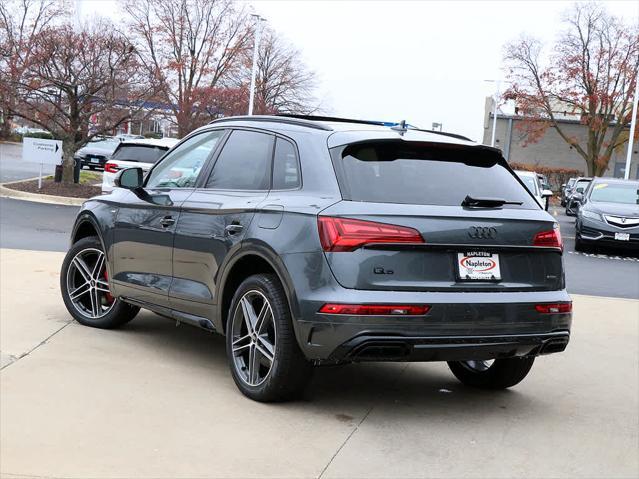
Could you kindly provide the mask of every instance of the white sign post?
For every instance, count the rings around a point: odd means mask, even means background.
[[[24,138],[23,142],[22,157],[23,161],[40,164],[38,184],[38,189],[41,189],[43,164],[54,165],[59,165],[62,161],[62,141],[33,138]]]

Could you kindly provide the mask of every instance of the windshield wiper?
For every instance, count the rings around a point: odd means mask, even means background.
[[[467,195],[463,201],[462,200],[461,206],[466,207],[478,207],[495,208],[500,207],[507,204],[517,205],[521,205],[524,203],[520,201],[509,201],[504,199],[496,198],[475,198]]]

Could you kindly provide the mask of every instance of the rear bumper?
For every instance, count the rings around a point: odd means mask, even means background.
[[[361,362],[366,361],[445,361],[482,360],[523,356],[534,356],[564,351],[569,341],[569,331],[559,331],[545,334],[510,336],[459,336],[441,337],[433,336],[415,337],[363,335],[357,336],[337,347],[323,363]]]

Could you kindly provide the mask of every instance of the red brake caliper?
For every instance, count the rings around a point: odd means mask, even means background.
[[[114,300],[114,299],[110,292],[104,294],[109,304],[113,302]],[[107,282],[108,282],[108,272],[105,265],[104,277]]]

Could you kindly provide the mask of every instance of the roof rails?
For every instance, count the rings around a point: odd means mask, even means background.
[[[325,116],[287,114],[279,114],[277,115],[261,115],[224,117],[211,121],[209,124],[232,121],[254,121],[282,123],[308,127],[320,130],[329,131],[334,131],[330,126],[321,122],[333,122],[392,127],[401,124],[398,122],[389,122],[351,119]],[[473,141],[462,135],[451,133],[420,129],[406,123],[407,130],[430,133],[454,138],[467,141]]]
[[[313,121],[307,120],[302,117],[298,118],[296,117],[261,115],[254,115],[248,116],[239,116],[225,117],[214,120],[209,123],[210,124],[222,122],[237,121],[254,121],[282,123],[308,127],[320,130],[328,131],[332,131],[333,129],[326,125]]]
[[[277,114],[278,117],[301,119],[312,121],[325,122],[335,122],[361,124],[392,127],[400,127],[403,123],[408,130],[437,134],[467,141],[473,141],[462,135],[445,132],[420,129],[412,125],[405,123],[405,121],[399,122],[386,122],[382,121],[360,120],[334,117],[305,115],[283,114]]]

